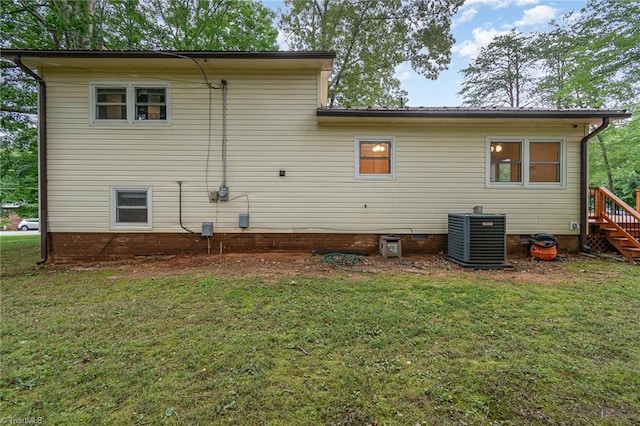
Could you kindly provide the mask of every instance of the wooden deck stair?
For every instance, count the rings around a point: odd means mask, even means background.
[[[590,212],[589,219],[591,232],[598,232],[602,234],[616,250],[632,263],[640,264],[640,213],[629,206],[606,188],[602,187],[591,187],[591,192],[594,209]]]

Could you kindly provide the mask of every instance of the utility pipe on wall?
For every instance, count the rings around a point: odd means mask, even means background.
[[[591,250],[587,243],[588,209],[587,203],[588,193],[588,141],[599,133],[606,129],[609,125],[610,121],[610,117],[604,117],[601,125],[590,133],[583,137],[581,141],[580,162],[580,168],[581,172],[580,179],[580,247],[583,252],[590,252]]]
[[[222,180],[219,189],[219,201],[229,201],[229,190],[226,184],[227,170],[227,158],[226,154],[227,148],[227,80],[221,80],[222,96],[222,144],[221,148],[222,154]]]

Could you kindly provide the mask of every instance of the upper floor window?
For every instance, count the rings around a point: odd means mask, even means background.
[[[108,88],[96,87],[96,103],[95,118],[99,120],[105,119],[108,120],[127,120],[127,114],[126,87]]]
[[[91,102],[92,106],[90,119],[92,123],[138,123],[142,122],[169,123],[169,86],[154,84],[125,84],[109,83],[101,84],[97,83],[91,85]]]
[[[167,106],[166,101],[166,88],[135,88],[136,98],[135,106],[136,112],[136,120],[166,120],[166,110]]]
[[[395,177],[395,139],[390,137],[359,137],[355,139],[355,151],[356,155],[355,172],[357,178],[368,179],[391,179]]]
[[[487,184],[493,186],[503,185],[508,186],[519,185],[532,186],[536,185],[563,186],[566,163],[564,156],[564,140],[560,139],[526,138],[519,139],[515,138],[487,138],[488,156],[488,169]]]

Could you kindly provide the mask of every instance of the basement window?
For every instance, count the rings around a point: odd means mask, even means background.
[[[391,179],[395,178],[395,138],[389,137],[357,137],[355,140],[355,176],[360,179]]]
[[[123,228],[134,229],[150,229],[152,224],[151,219],[151,187],[144,187],[111,187],[110,202],[110,224],[112,229],[119,229]]]
[[[565,151],[565,140],[557,138],[487,138],[487,186],[521,186],[540,187],[544,186],[559,187],[565,187],[565,172],[566,168]]]
[[[169,84],[129,84],[107,83],[92,83],[90,95],[91,108],[90,121],[94,124],[110,124],[165,123],[169,123]]]

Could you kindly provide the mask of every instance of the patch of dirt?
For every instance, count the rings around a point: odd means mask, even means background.
[[[346,276],[362,277],[368,274],[387,273],[402,273],[435,277],[444,277],[456,273],[482,274],[500,281],[513,282],[531,282],[551,285],[554,281],[570,279],[579,275],[567,269],[567,263],[586,259],[581,255],[562,256],[559,261],[540,261],[527,257],[513,258],[508,261],[514,268],[478,270],[462,268],[448,260],[442,255],[417,255],[407,256],[400,259],[394,258],[385,259],[380,256],[356,256],[331,258],[305,253],[258,253],[250,254],[200,255],[144,257],[120,261],[93,262],[84,264],[62,265],[51,264],[47,267],[54,270],[84,271],[89,270],[104,270],[119,271],[109,279],[116,279],[122,277],[161,278],[178,274],[207,274],[228,277],[260,278],[270,280],[301,276]]]

